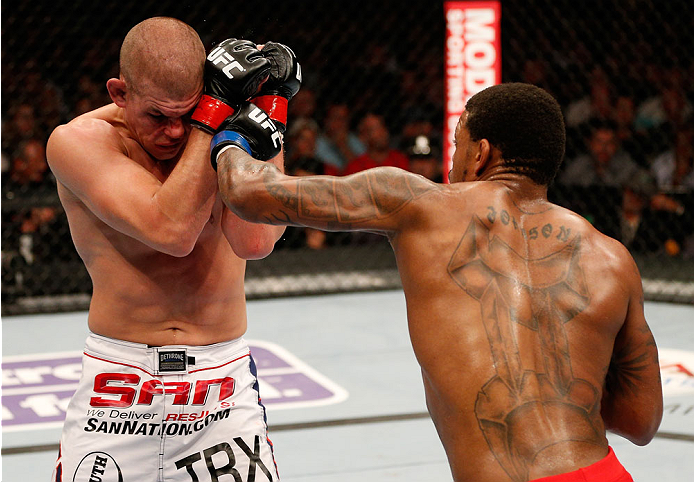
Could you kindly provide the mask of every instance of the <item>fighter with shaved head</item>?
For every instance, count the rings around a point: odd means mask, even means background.
[[[107,88],[113,103],[87,113],[55,129],[48,142],[47,155],[70,226],[72,238],[92,280],[93,291],[88,318],[89,335],[85,344],[82,380],[68,408],[54,480],[109,480],[142,481],[146,480],[191,481],[205,474],[230,474],[237,480],[278,480],[258,388],[255,365],[243,337],[247,324],[244,285],[245,260],[266,257],[285,228],[244,222],[228,210],[219,198],[216,174],[209,161],[211,139],[230,115],[247,132],[268,128],[275,134],[273,146],[265,152],[266,159],[282,171],[283,157],[278,127],[263,110],[246,101],[252,97],[266,99],[266,105],[283,105],[299,89],[296,58],[290,49],[270,42],[265,52],[248,40],[226,39],[208,55],[195,29],[174,18],[155,17],[136,24],[125,37],[120,54],[120,77],[107,80]],[[270,117],[286,124],[286,118],[270,111]],[[284,103],[272,101],[280,95]]]

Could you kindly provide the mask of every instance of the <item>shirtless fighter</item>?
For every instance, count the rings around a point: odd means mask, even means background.
[[[456,128],[451,185],[441,185],[396,168],[376,168],[346,177],[287,177],[271,164],[257,162],[241,149],[230,147],[223,151],[213,142],[223,200],[236,214],[249,221],[313,227],[328,230],[366,230],[387,235],[395,253],[405,293],[411,342],[422,370],[428,408],[448,456],[454,480],[482,482],[519,481],[631,481],[609,446],[605,431],[610,430],[641,446],[653,438],[662,417],[662,395],[656,344],[644,317],[642,286],[637,267],[625,247],[598,232],[580,216],[547,201],[547,187],[556,174],[564,153],[565,131],[560,107],[548,93],[532,85],[512,83],[491,87],[470,98]]]
[[[299,88],[296,59],[288,48],[268,41],[262,53],[251,41],[228,39],[218,45],[207,58],[199,35],[189,26],[173,18],[158,17],[142,21],[127,34],[120,52],[120,77],[108,80],[107,89],[114,103],[82,115],[53,132],[48,143],[48,156],[76,248],[94,282],[88,319],[90,335],[85,345],[82,380],[68,408],[54,480],[180,481],[215,480],[224,473],[238,480],[278,480],[263,409],[259,399],[255,365],[243,337],[247,325],[244,286],[245,260],[267,256],[285,228],[244,222],[224,207],[217,191],[216,175],[209,161],[210,140],[224,119],[233,113],[237,123],[269,132],[272,139],[264,155],[280,173],[284,169],[278,128],[259,107],[239,104],[253,95],[263,100],[277,120],[286,124],[286,102]]]

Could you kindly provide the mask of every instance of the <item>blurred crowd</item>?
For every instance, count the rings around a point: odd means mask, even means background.
[[[550,191],[550,199],[583,215],[600,230],[624,243],[633,252],[656,254],[672,257],[694,258],[692,201],[694,190],[694,69],[691,56],[686,62],[647,62],[636,65],[629,59],[596,58],[569,35],[564,46],[536,40],[536,55],[504,55],[504,81],[522,81],[539,85],[554,95],[563,107],[567,129],[567,152],[560,172]],[[442,183],[443,57],[439,44],[427,44],[419,50],[398,51],[394,43],[365,42],[353,51],[345,51],[329,65],[324,58],[331,55],[326,42],[312,51],[296,46],[304,67],[305,83],[290,103],[288,130],[285,136],[286,171],[295,175],[325,174],[343,176],[376,166],[397,166]],[[117,74],[118,35],[84,54],[77,68],[65,68],[71,76],[58,78],[55,70],[35,62],[14,62],[3,53],[2,158],[2,238],[3,294],[7,286],[21,286],[22,291],[37,294],[51,272],[44,269],[32,288],[23,278],[32,266],[61,263],[80,267],[45,157],[46,139],[55,126],[109,102],[105,87],[106,78]],[[328,233],[291,227],[276,248],[322,249],[332,245],[381,242],[383,238],[365,234]],[[424,33],[414,26],[407,35],[412,46]]]

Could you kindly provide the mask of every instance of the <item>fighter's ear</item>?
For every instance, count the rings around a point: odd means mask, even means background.
[[[127,90],[126,83],[122,78],[111,78],[106,82],[107,89],[112,100],[118,107],[124,107],[126,102],[126,94]]]
[[[492,156],[492,147],[487,139],[482,139],[477,142],[477,151],[475,155],[475,160],[474,169],[475,175],[479,177],[482,173],[491,160]]]

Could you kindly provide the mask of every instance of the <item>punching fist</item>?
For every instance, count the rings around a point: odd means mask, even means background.
[[[205,64],[205,84],[204,93],[192,116],[192,124],[210,133],[214,133],[225,119],[234,113],[236,107],[242,102],[248,99],[258,91],[259,87],[270,75],[271,63],[257,48],[256,44],[247,40],[227,39],[221,43],[208,54]]]
[[[301,68],[293,51],[288,47],[282,44],[274,42],[267,42],[262,49],[262,54],[271,64],[270,75],[258,94],[251,101],[262,108],[277,124],[281,132],[286,131],[288,101],[299,91],[302,80]]]
[[[239,147],[256,159],[263,161],[269,160],[279,154],[281,149],[281,134],[274,123],[262,109],[252,103],[244,102],[235,113],[224,121],[219,131],[213,138],[211,144],[211,160],[213,168],[217,170],[217,158],[226,147],[233,146]]]

